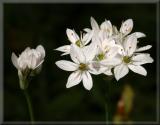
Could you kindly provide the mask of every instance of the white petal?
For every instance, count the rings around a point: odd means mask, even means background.
[[[83,79],[83,83],[84,87],[88,90],[92,90],[91,89],[93,85],[92,77],[91,76],[89,72],[87,71],[85,71],[85,73],[84,71],[82,75]]]
[[[45,56],[45,51],[43,46],[42,45],[38,45],[36,49],[38,51],[41,53],[41,57],[44,58]]]
[[[23,51],[26,52],[27,52],[31,50],[30,47],[28,47]]]
[[[82,41],[83,45],[87,45],[91,40],[94,32],[92,31],[90,32],[85,34],[83,37]]]
[[[67,88],[73,87],[74,86],[80,83],[82,79],[82,76],[80,71],[78,71],[80,70],[76,71],[71,74],[70,75],[67,82],[66,87]]]
[[[134,72],[145,76],[147,75],[147,71],[141,66],[133,65],[129,64],[131,65],[128,65],[129,69],[130,69]]]
[[[108,39],[105,39],[103,43],[105,42],[107,44],[104,46],[113,46],[113,48],[116,44],[115,40],[111,38],[112,39],[106,38]]]
[[[121,63],[123,61],[119,58],[111,58],[109,59],[105,59],[101,61],[100,60],[100,64],[104,65],[105,66],[115,66]]]
[[[106,54],[106,58],[111,58],[115,57],[118,53],[119,52],[119,48],[117,47],[112,47]]]
[[[29,56],[28,59],[28,68],[32,69],[36,69],[35,68],[37,64],[37,59],[36,58],[33,54]]]
[[[67,71],[74,71],[78,69],[78,65],[72,62],[64,60],[59,60],[61,61],[57,61],[55,64],[61,69]]]
[[[21,56],[19,57],[17,62],[18,62],[19,69],[21,70],[25,70],[27,68],[29,60],[25,60],[27,59],[22,57],[24,56]]]
[[[79,39],[79,37],[75,31],[70,29],[67,29],[66,31],[68,38],[71,43],[76,43]]]
[[[80,63],[85,63],[85,56],[82,49],[77,46],[73,44],[71,46],[70,54],[71,58],[74,62],[79,64]]]
[[[61,54],[61,56],[67,55],[71,53],[66,53],[68,52]]]
[[[96,75],[101,74],[105,69],[106,71],[106,67],[104,70],[104,66],[102,67],[100,63],[96,61],[91,62],[88,66],[89,68],[89,72],[92,74]]]
[[[111,69],[109,69],[103,72],[103,73],[108,76],[113,75],[111,71]]]
[[[153,46],[150,45],[146,45],[148,46],[144,46],[137,49],[136,50],[135,52],[139,52],[143,51],[148,50]]]
[[[114,40],[111,38],[112,39],[106,38],[104,39],[103,39],[99,41],[98,41],[100,45],[100,46],[104,52],[105,52],[109,51],[112,47],[118,46],[115,44],[115,40]]]
[[[135,51],[137,47],[137,42],[138,42],[136,37],[132,35],[130,36],[128,36],[126,40],[124,42],[124,46],[125,52],[126,52],[128,56],[132,56],[132,55]]]
[[[94,39],[96,42],[98,42],[96,41],[103,42],[106,38],[108,41],[108,36],[106,32],[103,31],[105,30],[101,30],[95,34],[94,35],[95,38]]]
[[[104,30],[109,29],[107,28],[111,29],[112,27],[112,25],[110,21],[105,20],[100,26],[101,29]]]
[[[86,58],[86,62],[92,61],[95,57],[96,54],[98,50],[98,45],[95,43],[91,43],[91,44],[83,48],[83,51]]]
[[[16,53],[12,53],[11,60],[14,66],[18,69],[19,68],[18,63],[17,59],[18,61],[18,59],[16,55],[14,54]]]
[[[41,67],[43,62],[45,61],[43,60],[37,64],[35,68],[33,68],[33,70],[40,69],[42,69],[39,67]]]
[[[126,65],[122,63],[122,64],[115,67],[114,70],[115,77],[117,81],[126,75],[129,71],[129,70],[127,66],[128,65]]]
[[[133,35],[137,38],[141,38],[146,36],[144,33],[140,32],[137,32],[130,34]]]
[[[70,45],[65,45],[60,47],[59,47],[56,49],[55,50],[67,53],[70,53]]]
[[[125,51],[123,46],[119,45],[117,45],[119,49],[118,48],[118,53],[121,55],[126,56],[127,54]]]
[[[129,34],[131,31],[133,27],[133,20],[131,19],[130,19],[126,20],[126,21],[122,23],[120,30],[120,32],[124,34],[125,35]]]
[[[85,28],[84,31],[88,33],[92,31],[91,29],[87,28]]]
[[[113,35],[112,34],[112,25],[110,21],[105,20],[101,25],[100,27],[102,31],[103,29],[108,35],[109,36]]]
[[[150,56],[150,54],[139,54],[137,55],[132,57],[133,64],[136,65],[140,65],[148,63],[152,63],[153,61],[153,60]]]
[[[95,19],[92,17],[90,18],[91,24],[92,29],[96,31],[99,30],[99,26]]]

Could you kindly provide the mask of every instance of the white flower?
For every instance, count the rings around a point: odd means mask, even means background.
[[[115,40],[107,36],[110,36],[104,33],[105,32],[107,31],[102,30],[100,31],[99,32],[94,39],[96,41],[92,43],[98,44],[97,45],[98,47],[96,55],[96,61],[98,62],[94,62],[97,72],[99,72],[99,74],[103,73],[107,75],[112,75],[111,69],[114,68],[112,67],[118,64],[118,63],[115,59],[114,57],[116,56],[120,49],[120,46],[115,43]],[[103,25],[107,25],[107,24],[103,24],[106,23],[108,22],[104,22],[104,23],[103,22],[101,27],[103,26],[104,27]]]
[[[73,30],[69,29],[67,29],[66,32],[68,38],[72,45],[73,44],[77,45],[77,46],[82,48],[86,46],[90,41],[92,37],[93,33],[92,32],[89,34],[81,34],[80,38],[77,33]],[[56,49],[54,49],[58,51],[65,52],[61,55],[65,55],[70,54],[70,51],[71,45],[65,45],[60,47],[59,47]]]
[[[138,48],[137,45],[137,37],[135,35],[132,35],[128,36],[125,40],[124,42],[123,40],[123,49],[121,49],[121,54],[118,56],[116,57],[122,62],[119,65],[115,66],[114,70],[115,78],[118,80],[126,75],[129,71],[129,69],[136,73],[146,76],[147,74],[147,72],[144,67],[141,66],[142,64],[151,63],[153,62],[153,60],[150,56],[150,54],[144,53],[136,53],[139,52],[150,49],[151,47],[151,45],[146,45],[148,46]]]
[[[112,38],[114,38],[114,39],[118,45],[122,45],[122,43],[126,37],[127,35],[129,36],[131,35],[128,35],[131,31],[132,31],[133,27],[133,20],[132,19],[128,19],[122,23],[119,32],[115,26],[113,26],[113,33]],[[145,34],[140,32],[135,32],[131,34],[132,35],[133,35],[137,38],[145,37]]]
[[[96,52],[96,47],[98,46],[91,44],[89,45],[84,48],[80,48],[74,44],[71,45],[71,50],[70,55],[73,62],[68,61],[64,60],[57,61],[56,64],[57,66],[63,70],[68,71],[73,71],[69,77],[67,82],[66,87],[69,88],[74,86],[78,84],[82,81],[83,81],[83,86],[88,90],[90,90],[92,88],[93,84],[92,78],[90,74],[91,73],[96,74],[96,72],[93,68],[92,64],[92,60],[94,59]]]
[[[111,22],[108,20],[103,21],[105,22],[101,22],[103,23],[99,26],[95,19],[92,17],[90,18],[91,26],[92,29],[86,28],[83,30],[87,33],[85,34],[88,35],[92,36],[92,41],[94,42],[95,41],[96,43],[96,36],[97,38],[99,34],[101,31],[101,35],[102,33],[104,38],[108,38],[112,36],[113,31],[111,30],[113,29],[112,26]],[[91,34],[93,35],[90,35]]]
[[[28,47],[21,53],[19,57],[16,56],[15,53],[12,53],[11,59],[14,66],[17,68],[20,82],[20,85],[21,89],[26,89],[28,85],[27,84],[29,83],[26,83],[29,76],[34,75],[34,73],[35,73],[40,70],[42,64],[44,60],[45,55],[45,51],[42,45],[38,45],[36,49],[31,49]]]
[[[102,73],[106,75],[112,75],[112,69],[113,69],[116,80],[118,80],[125,76],[129,71],[129,69],[136,73],[146,76],[148,72],[141,66],[144,64],[153,62],[153,60],[148,53],[139,53],[149,49],[153,46],[149,45],[142,47],[137,47],[137,43],[138,43],[137,39],[145,36],[145,34],[140,32],[135,32],[130,34],[133,28],[133,19],[128,19],[123,22],[119,30],[117,30],[117,27],[113,25],[109,20],[106,20],[99,25],[93,17],[90,18],[91,28],[84,28],[85,34],[81,34],[80,38],[74,30],[68,29],[66,31],[68,38],[72,45],[67,45],[57,48],[58,51],[64,52],[62,55],[70,54],[71,58],[74,61],[72,62],[64,60],[58,61],[57,60],[56,65],[60,68],[67,71],[73,71],[73,73],[69,76],[68,81],[66,87],[69,88],[80,83],[82,81],[85,88],[89,91],[92,87],[92,79],[90,73],[93,74],[98,75]],[[89,44],[90,40],[92,42]]]

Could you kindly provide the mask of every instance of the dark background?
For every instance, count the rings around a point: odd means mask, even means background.
[[[109,114],[109,119],[111,122],[116,111],[117,102],[120,98],[124,85],[129,84],[134,91],[135,97],[132,111],[129,118],[133,121],[156,121],[156,51],[156,4],[59,4],[55,4],[4,4],[4,83],[4,121],[27,121],[29,120],[27,107],[25,98],[19,87],[19,83],[18,79],[17,70],[13,65],[11,61],[11,53],[14,52],[18,55],[28,46],[34,48],[39,44],[43,45],[46,51],[46,56],[41,73],[35,77],[34,77],[29,86],[28,90],[32,100],[36,120],[39,121],[105,121],[105,109],[106,95],[108,96]],[[123,20],[130,18],[132,18],[134,22],[134,27],[132,32],[139,31],[145,33],[147,37],[140,39],[139,45],[141,46],[150,44],[153,45],[152,49],[148,51],[154,59],[154,63],[144,65],[148,73],[146,77],[136,74],[130,71],[128,75],[117,82],[113,77],[108,77],[104,75],[93,76],[94,85],[90,92],[83,88],[82,83],[69,89],[65,88],[68,77],[70,73],[61,70],[55,66],[55,61],[62,59],[69,59],[69,56],[60,57],[61,53],[53,50],[54,49],[65,44],[69,44],[66,34],[66,28],[74,29],[78,34],[86,27],[90,28],[90,18],[92,15],[100,25],[105,19],[111,20],[112,24],[116,25],[119,29]]]

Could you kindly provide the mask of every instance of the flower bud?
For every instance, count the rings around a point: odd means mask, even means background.
[[[17,57],[13,52],[11,58],[13,65],[17,68],[18,72],[20,87],[22,89],[26,89],[28,86],[29,77],[35,75],[35,73],[39,72],[41,68],[41,66],[44,60],[45,55],[45,51],[42,45],[38,45],[36,49],[31,49],[28,47],[21,53],[19,57]]]

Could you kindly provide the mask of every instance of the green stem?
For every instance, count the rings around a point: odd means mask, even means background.
[[[30,97],[26,88],[24,91],[24,93],[27,103],[29,112],[31,123],[31,125],[34,125],[34,118],[32,106]]]
[[[105,96],[106,94],[105,99],[105,103],[106,117],[106,125],[109,125],[109,107],[110,109],[109,104],[109,87],[110,81],[109,79],[106,87],[106,91],[105,94],[106,92]]]
[[[106,113],[106,125],[108,124],[109,120],[108,116],[109,118],[108,106],[106,101],[105,107]]]

